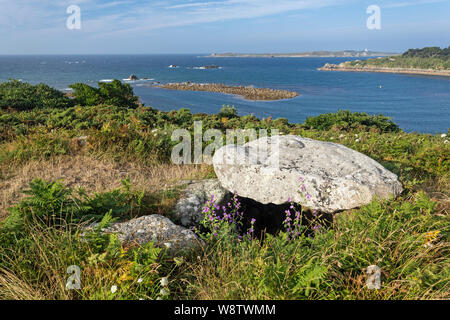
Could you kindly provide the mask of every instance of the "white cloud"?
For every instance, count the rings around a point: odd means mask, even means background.
[[[168,5],[167,2],[137,7],[125,14],[111,31],[103,36],[120,33],[133,33],[149,31],[163,28],[184,26],[233,20],[238,19],[249,19],[313,8],[317,8],[348,3],[355,0],[279,0],[275,1],[271,0],[224,0],[226,1],[192,2],[192,1],[173,4]]]
[[[384,8],[392,8],[407,7],[411,6],[422,5],[438,3],[449,2],[450,4],[450,0],[415,0],[417,1],[399,2],[392,2],[388,4],[381,6]]]

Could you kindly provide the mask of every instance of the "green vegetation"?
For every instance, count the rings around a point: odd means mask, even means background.
[[[402,57],[409,57],[430,58],[450,59],[450,45],[448,48],[442,49],[439,47],[426,47],[422,49],[410,49],[402,55],[404,56]]]
[[[309,129],[325,130],[326,131],[335,128],[347,131],[352,129],[361,131],[365,129],[368,130],[375,130],[384,133],[389,132],[393,132],[395,133],[400,131],[399,127],[386,116],[380,115],[375,116],[364,113],[355,113],[345,110],[341,110],[336,113],[323,114],[316,117],[308,117],[303,126]]]
[[[0,84],[0,110],[8,109],[23,110],[50,108],[65,108],[73,106],[73,102],[61,92],[44,84],[33,85],[16,80],[11,80],[11,81]]]
[[[438,47],[427,47],[429,48],[417,49],[410,49],[401,56],[386,57],[382,58],[370,59],[362,61],[361,60],[349,61],[344,63],[343,67],[372,67],[395,68],[410,68],[419,69],[442,70],[450,70],[450,47],[446,49],[441,49]]]
[[[109,213],[111,217],[116,219],[124,216],[131,217],[138,214],[141,206],[144,195],[142,192],[138,193],[131,192],[130,182],[127,180],[122,181],[125,190],[115,190],[92,196],[87,195],[85,191],[81,189],[74,195],[72,190],[63,186],[60,182],[47,182],[40,179],[35,179],[30,184],[30,189],[23,192],[30,197],[24,198],[20,203],[15,206],[10,208],[10,214],[3,223],[5,230],[17,233],[23,231],[26,221],[37,221],[47,226],[51,226],[58,222],[64,221],[66,222],[79,223],[87,221],[100,221],[104,217],[105,213]]]
[[[99,88],[95,88],[82,83],[77,83],[70,86],[74,91],[73,95],[77,104],[84,106],[93,106],[102,104],[130,108],[134,108],[138,107],[139,97],[134,96],[132,88],[129,84],[124,84],[118,80],[114,80],[110,83],[105,83],[99,82],[98,84]]]
[[[193,114],[187,109],[165,112],[148,107],[133,105],[136,100],[125,87],[114,85],[104,90],[78,85],[74,95],[78,105],[37,105],[33,108],[0,108],[0,198],[9,204],[8,217],[0,224],[0,299],[342,299],[448,299],[450,290],[448,209],[450,184],[450,145],[437,135],[402,132],[389,118],[345,111],[309,118],[302,124],[293,124],[284,119],[259,119],[250,115],[239,117],[234,107],[224,106],[217,115]],[[193,123],[198,120],[203,121],[203,129],[277,129],[283,134],[293,134],[324,141],[339,143],[370,156],[398,175],[405,189],[400,198],[383,201],[376,200],[364,207],[335,215],[331,225],[324,224],[311,234],[303,233],[294,239],[283,231],[275,235],[266,235],[262,241],[249,237],[238,239],[233,228],[224,222],[219,225],[218,236],[203,234],[205,249],[197,254],[171,257],[151,243],[141,247],[121,245],[115,235],[103,235],[100,230],[114,221],[124,221],[134,217],[156,213],[171,217],[171,205],[179,195],[175,180],[167,182],[171,186],[150,193],[134,185],[135,181],[126,172],[120,188],[103,187],[102,191],[88,193],[83,189],[66,187],[65,181],[36,179],[30,181],[24,197],[16,197],[14,201],[3,195],[13,196],[14,192],[6,191],[26,173],[33,161],[63,161],[79,157],[111,161],[118,166],[133,164],[139,172],[154,171],[161,175],[168,171],[190,170],[188,166],[170,166],[171,134],[177,127],[193,131]],[[364,269],[374,264],[382,269],[382,289],[369,291],[365,286],[367,275]],[[67,267],[78,265],[82,271],[81,290],[66,290]],[[12,95],[25,84],[10,81],[8,90],[6,84],[0,97]],[[215,175],[210,167],[203,177]],[[64,170],[51,167],[39,169],[50,171]],[[92,222],[99,222],[97,226],[86,229]],[[156,175],[144,182],[150,184]]]
[[[200,263],[193,265],[192,271],[188,274],[194,297],[202,299],[375,299],[428,299],[448,297],[450,269],[446,265],[449,261],[447,254],[449,249],[447,239],[449,230],[447,220],[433,214],[434,203],[422,193],[417,193],[409,201],[401,200],[388,203],[375,201],[369,205],[355,211],[337,215],[332,228],[317,230],[313,237],[301,236],[297,239],[290,240],[286,233],[282,232],[276,236],[267,235],[263,243],[245,238],[241,241],[229,236],[229,227],[218,231],[219,236],[210,245],[207,252]],[[379,290],[369,290],[364,287],[366,276],[363,271],[374,263],[383,270],[383,288]],[[432,237],[433,246],[429,248],[425,247]]]

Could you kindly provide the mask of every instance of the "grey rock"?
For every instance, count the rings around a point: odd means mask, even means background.
[[[119,239],[122,243],[143,245],[149,242],[153,242],[158,247],[167,248],[169,252],[174,253],[185,250],[190,250],[198,248],[202,244],[201,240],[197,237],[193,231],[174,224],[170,219],[160,215],[151,215],[129,220],[131,221],[120,223],[114,223],[109,227],[102,231],[106,233],[113,233],[117,234]]]
[[[181,225],[188,227],[197,226],[203,218],[202,210],[206,202],[211,199],[211,195],[213,195],[216,202],[221,205],[228,201],[231,197],[231,195],[227,190],[223,188],[218,179],[208,179],[210,180],[192,181],[183,181],[187,186],[184,191],[184,195],[176,202],[174,213],[175,218],[180,221]]]
[[[403,190],[402,186],[395,175],[374,160],[358,152],[336,143],[324,142],[290,135],[260,138],[242,146],[230,145],[223,147],[216,152],[213,159],[214,169],[222,185],[230,191],[236,192],[239,196],[249,198],[264,204],[284,204],[290,199],[307,207],[328,213],[355,208],[368,203],[376,196],[383,199],[400,194]],[[299,192],[303,183],[306,189],[303,194]],[[301,177],[303,182],[298,182]]]

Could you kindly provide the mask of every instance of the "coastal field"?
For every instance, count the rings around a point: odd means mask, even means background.
[[[438,134],[406,133],[388,117],[341,111],[309,118],[301,123],[292,123],[283,118],[239,116],[235,107],[225,105],[218,114],[192,114],[188,108],[165,112],[141,104],[130,85],[115,81],[93,87],[80,83],[72,85],[72,99],[44,84],[33,86],[17,80],[0,84],[0,248],[0,299],[7,299],[272,299],[372,299],[388,300],[411,299],[448,299],[450,291],[449,245],[450,175],[450,155],[449,132]],[[158,214],[173,219],[173,206],[182,193],[184,180],[198,180],[216,177],[210,165],[176,165],[171,162],[171,150],[177,143],[171,139],[172,131],[181,128],[193,133],[194,121],[202,121],[202,130],[213,128],[224,132],[230,129],[276,129],[283,135],[289,134],[342,144],[372,158],[397,175],[405,190],[397,199],[375,200],[363,207],[336,214],[328,224],[315,221],[321,227],[312,230],[305,227],[299,237],[291,238],[284,227],[274,233],[242,237],[226,223],[220,225],[216,237],[206,230],[196,230],[204,244],[200,251],[171,256],[151,243],[143,246],[123,246],[114,235],[105,235],[101,230],[114,221],[126,221],[136,217]],[[375,264],[381,268],[382,289],[370,290],[366,287],[367,267]],[[66,290],[67,267],[76,265],[81,269],[81,288]],[[94,229],[85,229],[94,222],[100,222]]]

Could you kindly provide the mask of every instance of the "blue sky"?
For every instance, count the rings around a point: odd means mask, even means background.
[[[142,0],[0,0],[0,54],[58,54],[139,53],[197,53],[220,52],[294,52],[316,50],[366,49],[399,52],[412,47],[437,46],[446,47],[450,45],[450,0],[373,0],[367,1],[343,0]],[[368,16],[366,10],[369,5],[378,5],[381,9],[381,30],[367,30],[366,23]],[[66,12],[67,7],[74,4],[81,8],[81,30],[70,30],[66,28],[66,21],[69,16]]]

